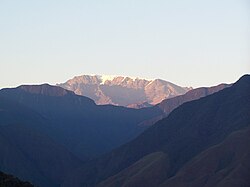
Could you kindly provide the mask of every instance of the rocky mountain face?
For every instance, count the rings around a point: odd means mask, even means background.
[[[71,181],[78,181],[79,186],[98,186],[112,187],[116,186],[131,187],[137,187],[180,186],[188,186],[192,187],[205,186],[216,186],[220,187],[235,186],[250,186],[249,173],[249,143],[248,137],[250,125],[250,76],[246,75],[230,87],[210,95],[191,102],[184,103],[173,111],[165,118],[153,125],[132,141],[93,161],[88,163],[69,177],[63,186],[69,186]]]
[[[120,76],[102,76],[96,75],[92,76],[88,75],[84,75],[82,76],[78,76],[71,79],[64,83],[57,85],[71,91],[72,91],[79,95],[87,96],[95,101],[99,105],[109,104],[121,106],[126,106],[138,108],[141,107],[145,107],[157,104],[161,102],[162,100],[184,94],[192,88],[181,87],[169,82],[163,80],[157,79],[153,80],[149,80],[137,78],[133,78]]]

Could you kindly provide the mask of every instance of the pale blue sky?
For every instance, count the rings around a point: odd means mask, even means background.
[[[161,78],[183,86],[209,86],[218,84],[222,82],[234,82],[242,75],[250,72],[250,3],[246,0],[128,0],[124,1],[114,0],[39,0],[0,0],[0,88],[16,86],[22,84],[36,84],[46,82],[52,84],[66,81],[76,75],[87,74],[103,74],[135,76],[149,78]]]

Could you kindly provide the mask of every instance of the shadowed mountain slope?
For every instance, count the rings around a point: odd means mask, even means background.
[[[59,186],[70,171],[78,167],[82,162],[75,156],[59,143],[55,141],[45,133],[48,128],[46,119],[33,110],[14,101],[11,101],[0,96],[0,148],[1,152],[0,157],[0,170],[13,174],[24,180],[27,180],[39,186],[43,186],[50,187]]]
[[[250,172],[250,128],[249,128],[243,130],[234,132],[221,143],[217,145],[211,147],[197,156],[188,163],[177,173],[175,177],[171,178],[165,182],[161,185],[162,187],[166,186],[185,187],[221,187],[250,186],[250,178],[249,180]]]
[[[137,110],[108,105],[104,106],[97,106],[91,99],[81,96],[76,95],[72,92],[61,88],[44,84],[46,85],[27,86],[21,86],[17,88],[9,89],[2,89],[0,92],[0,145],[1,152],[0,157],[0,170],[13,174],[24,180],[28,180],[37,185],[43,187],[55,187],[60,185],[71,172],[82,165],[83,161],[98,155],[128,141],[145,129],[137,125],[146,118],[150,118],[161,113],[159,109],[150,108]]]
[[[184,103],[202,98],[217,92],[231,86],[231,84],[221,84],[216,86],[210,87],[204,87],[198,88],[191,90],[184,94],[173,98],[163,100],[160,104],[156,105],[158,106],[163,110],[166,115],[170,114],[173,110]]]
[[[204,87],[193,89],[182,95],[181,95],[171,98],[163,100],[163,101],[155,106],[155,107],[159,107],[163,112],[164,114],[145,121],[140,124],[142,126],[150,126],[154,124],[158,121],[169,115],[172,111],[181,105],[187,102],[199,99],[207,96],[231,86],[231,84],[221,84],[216,86],[210,87]]]
[[[167,175],[166,171],[168,170],[169,166],[169,162],[168,158],[166,154],[162,152],[155,152],[145,156],[127,168],[123,170],[114,176],[113,176],[102,182],[97,186],[100,187],[118,187],[116,186],[123,187],[149,187],[158,186]]]
[[[147,108],[138,110],[134,109],[130,109],[123,107],[118,107],[109,105],[97,106],[91,99],[81,96],[75,94],[62,88],[45,84],[46,85],[27,86],[22,86],[12,89],[2,89],[0,92],[0,97],[4,98],[3,102],[9,100],[32,110],[46,120],[45,123],[36,127],[38,129],[66,147],[80,158],[83,159],[88,159],[108,151],[130,140],[146,129],[137,125],[144,120],[145,120],[161,114],[160,109],[154,108]],[[8,121],[0,120],[4,122],[9,122],[16,118],[10,117]]]
[[[15,125],[8,125],[0,126],[0,146],[1,150],[0,161],[0,170],[13,174],[21,178],[22,179],[30,181],[35,184],[39,186],[53,187],[60,186],[66,176],[74,169],[80,166],[82,162],[75,156],[71,153],[63,146],[55,142],[45,135],[29,127],[24,124],[19,124]]]
[[[152,153],[144,157],[132,165],[115,175],[100,183],[97,187],[113,187],[117,186],[126,187],[200,187],[221,187],[250,186],[250,178],[249,180],[250,172],[249,168],[250,166],[250,128],[249,128],[231,133],[223,142],[211,147],[199,154],[190,161],[173,177],[163,182],[164,178],[167,178],[167,172],[169,168],[169,161],[166,154],[158,152]]]
[[[76,171],[79,176],[74,176],[74,180],[80,180],[81,186],[93,186],[131,166],[146,155],[156,152],[162,152],[167,155],[169,165],[165,172],[165,180],[173,176],[188,162],[203,151],[223,141],[229,135],[233,132],[249,126],[250,122],[250,75],[245,75],[232,86],[221,91],[194,101],[186,103],[177,108],[167,117],[157,123],[142,133],[139,137],[104,156],[87,164],[83,168]],[[67,180],[64,185],[67,186]]]

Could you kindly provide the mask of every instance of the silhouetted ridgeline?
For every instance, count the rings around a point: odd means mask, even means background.
[[[68,174],[74,169],[81,166],[86,161],[111,150],[132,139],[142,132],[146,128],[138,126],[139,123],[145,120],[161,114],[161,110],[154,108],[147,108],[138,110],[108,105],[104,106],[97,106],[91,99],[81,96],[76,95],[72,92],[59,87],[52,86],[45,84],[32,86],[27,85],[11,89],[2,89],[0,92],[0,147],[1,151],[0,158],[0,170],[5,171],[42,187],[52,187],[59,186],[65,179]]]

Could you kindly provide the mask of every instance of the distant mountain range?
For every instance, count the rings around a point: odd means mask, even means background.
[[[162,100],[180,95],[182,95],[193,88],[181,87],[167,81],[159,79],[151,80],[146,79],[134,78],[119,76],[114,76],[86,75],[81,75],[73,78],[64,83],[56,85],[69,90],[75,92],[76,94],[86,96],[94,100],[98,105],[109,104],[121,106],[125,106],[135,108],[139,108],[148,107],[160,103]]]
[[[201,98],[197,100],[185,103],[174,110],[169,115],[152,126],[132,141],[93,161],[88,163],[83,167],[73,172],[65,182],[63,186],[69,186],[72,181],[78,181],[79,186],[84,186],[113,187],[117,186],[128,187],[154,187],[163,186],[198,187],[205,186],[210,187],[249,186],[250,182],[249,178],[250,174],[249,139],[250,117],[250,75],[245,75],[241,79],[231,86],[206,97]]]
[[[250,156],[249,140],[250,116],[250,76],[246,75],[234,84],[223,84],[208,88],[199,88],[190,90],[181,95],[169,98],[153,106],[146,102],[130,104],[130,108],[121,106],[105,105],[97,105],[91,99],[60,87],[46,84],[40,85],[24,85],[14,88],[0,90],[0,171],[12,174],[23,180],[31,182],[37,186],[44,187],[115,187],[119,186],[124,187],[210,187],[215,186],[219,187],[250,186],[249,176]],[[101,82],[98,78],[100,85],[114,78],[103,77]],[[7,177],[3,174],[3,178]]]

